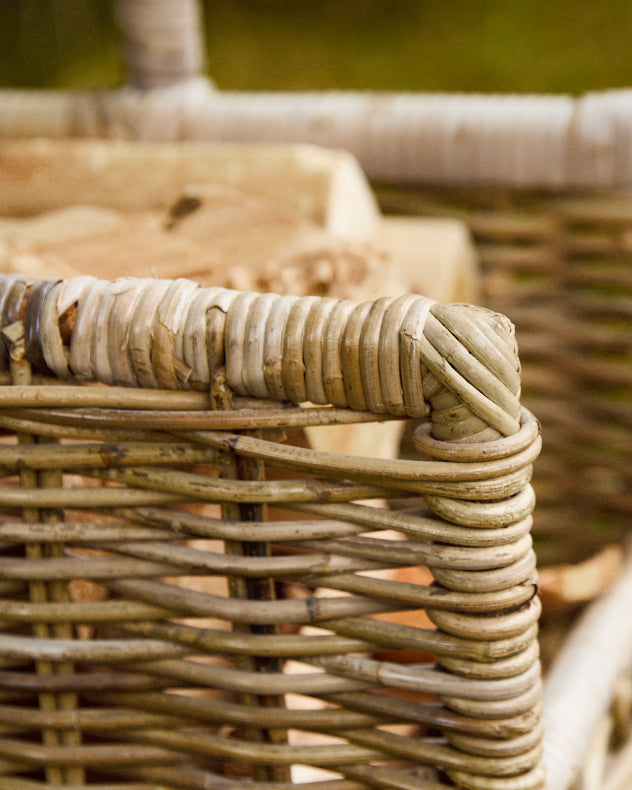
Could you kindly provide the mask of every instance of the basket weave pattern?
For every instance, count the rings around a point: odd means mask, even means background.
[[[433,215],[445,213],[462,218],[469,225],[481,255],[484,303],[509,315],[516,324],[522,367],[523,401],[540,419],[546,439],[534,482],[539,504],[534,530],[539,539],[538,556],[543,563],[566,562],[583,559],[607,542],[621,540],[627,532],[632,498],[632,472],[629,437],[632,426],[632,281],[630,276],[632,199],[627,195],[545,196],[518,190],[501,189],[403,190],[385,188],[382,201],[387,209]]]
[[[0,312],[4,342],[0,462],[2,632],[0,636],[0,775],[7,790],[56,787],[197,789],[212,787],[289,787],[292,765],[329,770],[320,790],[351,790],[361,787],[427,788],[419,766],[434,766],[438,784],[451,780],[468,788],[536,788],[542,785],[535,561],[529,532],[534,501],[529,479],[539,448],[538,423],[520,407],[518,365],[512,326],[498,314],[462,305],[446,306],[415,296],[359,304],[332,299],[299,299],[202,288],[188,281],[36,281],[8,275],[0,282]],[[344,442],[345,425],[422,417],[415,439],[419,460],[384,460],[311,450],[300,437],[305,426],[338,425]],[[435,579],[426,585],[401,580],[396,571],[427,566]]]

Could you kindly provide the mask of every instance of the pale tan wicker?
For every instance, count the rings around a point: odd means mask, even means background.
[[[504,317],[476,307],[442,305],[416,295],[356,304],[335,302],[323,332],[309,332],[325,301],[204,289],[187,280],[33,281],[9,275],[0,279],[0,311],[5,354],[0,419],[4,437],[0,450],[2,633],[0,637],[0,777],[6,790],[91,787],[103,789],[286,788],[292,765],[303,764],[335,772],[312,788],[350,790],[361,787],[440,788],[450,779],[465,787],[525,790],[542,786],[535,560],[529,532],[534,498],[529,479],[540,445],[538,422],[520,406],[518,364],[513,328]],[[415,437],[419,460],[387,460],[318,452],[286,442],[302,426],[424,417]],[[395,580],[384,571],[427,564],[436,579],[429,587]],[[383,614],[423,609],[435,627],[396,624]],[[423,764],[442,769],[430,785],[419,771]],[[414,664],[397,663],[402,650],[417,652]]]
[[[623,90],[572,96],[494,96],[427,94],[314,93],[304,94],[227,93],[217,90],[203,72],[204,63],[199,4],[192,0],[122,0],[117,6],[131,84],[108,92],[0,91],[0,137],[97,136],[160,140],[301,141],[351,150],[376,184],[385,211],[457,216],[467,222],[481,252],[485,304],[508,315],[516,323],[524,368],[524,403],[542,419],[546,441],[536,483],[540,501],[535,527],[540,557],[547,563],[582,559],[625,533],[632,502],[631,430],[632,422],[631,380],[632,288],[630,277],[632,196],[632,92]]]
[[[569,637],[547,678],[544,693],[545,759],[548,783],[551,788],[563,788],[573,785],[590,790],[624,790],[629,787],[632,774],[632,742],[630,738],[630,723],[632,719],[632,677],[630,673],[630,657],[632,653],[632,625],[627,614],[632,606],[632,563],[628,560],[627,566],[608,593],[587,609]],[[612,745],[616,750],[609,754]]]
[[[132,85],[106,93],[0,92],[0,136],[101,136],[166,140],[181,139],[305,141],[352,150],[376,184],[385,209],[424,214],[459,216],[468,222],[482,254],[487,302],[516,320],[524,370],[524,401],[543,421],[545,444],[535,484],[540,498],[535,527],[540,555],[548,562],[582,557],[626,531],[630,506],[630,214],[632,93],[620,90],[584,96],[487,96],[332,94],[229,94],[217,91],[203,74],[199,5],[193,0],[128,0],[119,4]],[[550,675],[545,696],[545,757],[551,790],[567,790],[587,754],[582,780],[584,788],[623,790],[630,777],[629,747],[620,752],[612,771],[602,782],[609,721],[616,721],[620,741],[626,732],[625,681],[616,681],[630,660],[629,584],[624,581],[567,644]],[[346,765],[344,786],[416,787],[426,780],[385,770]],[[147,422],[139,422],[135,432],[108,421],[90,429],[89,438],[149,441]],[[41,408],[9,426],[27,436],[42,430]],[[144,779],[133,778],[132,787],[166,787],[144,769]],[[269,372],[267,390],[280,398],[284,379]],[[345,635],[347,650],[362,649],[364,634]],[[53,776],[49,782],[74,790],[78,779]],[[338,373],[327,386],[341,398],[345,388]],[[230,778],[213,776],[212,787],[236,787]],[[74,423],[66,428],[67,435],[81,441],[85,434]],[[186,775],[187,787],[204,786],[199,775]],[[619,689],[611,716],[605,717],[614,688]],[[12,779],[12,787],[31,788],[27,780]],[[188,374],[186,369],[171,371],[171,382]],[[339,539],[338,535],[315,533],[314,540]],[[117,362],[101,361],[118,378]],[[55,436],[55,415],[45,430]],[[461,569],[450,572],[450,580],[460,579]],[[122,687],[129,676],[117,673]],[[126,397],[142,397],[131,388]]]
[[[517,325],[523,370],[523,401],[540,417],[546,439],[535,485],[540,506],[535,528],[540,559],[546,563],[579,560],[595,552],[601,546],[629,535],[629,516],[632,506],[632,295],[630,231],[632,227],[632,195],[588,194],[581,196],[541,195],[510,189],[487,190],[406,192],[384,194],[384,204],[432,214],[447,211],[466,220],[477,242],[482,262],[484,303],[510,315]]]

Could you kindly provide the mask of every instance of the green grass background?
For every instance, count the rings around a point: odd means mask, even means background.
[[[632,85],[632,2],[625,0],[379,0],[206,0],[204,4],[209,73],[222,89],[340,89],[553,92],[576,93]],[[110,0],[0,0],[0,86],[26,87],[105,88],[126,81]]]

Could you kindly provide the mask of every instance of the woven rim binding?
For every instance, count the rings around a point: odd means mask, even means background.
[[[76,379],[128,386],[173,389],[205,389],[224,369],[228,388],[239,395],[297,403],[310,402],[397,416],[432,417],[435,440],[483,442],[514,434],[520,427],[520,388],[519,365],[513,327],[504,316],[468,305],[443,305],[421,296],[405,295],[361,303],[312,297],[262,295],[217,288],[205,289],[190,281],[122,278],[110,283],[86,277],[65,281],[31,281],[11,276],[0,283],[2,332],[10,334],[18,319],[23,317],[27,359],[37,368],[69,380]]]

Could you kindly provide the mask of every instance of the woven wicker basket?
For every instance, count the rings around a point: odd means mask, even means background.
[[[508,315],[516,324],[524,369],[524,403],[541,418],[546,439],[536,485],[541,505],[535,527],[540,555],[546,563],[583,559],[625,533],[632,502],[632,472],[629,435],[632,424],[631,352],[632,290],[629,271],[632,167],[632,92],[621,90],[581,96],[491,96],[427,94],[379,95],[356,93],[264,94],[220,92],[203,74],[204,60],[199,7],[195,0],[129,0],[116,4],[132,85],[109,92],[68,93],[0,91],[0,137],[124,136],[131,139],[308,142],[351,151],[377,186],[385,211],[457,216],[467,222],[479,247],[484,269],[485,304]]]
[[[278,435],[285,424],[290,442],[308,422],[384,419],[388,398],[373,377],[388,353],[372,347],[384,304],[349,329],[349,379],[321,382],[327,396],[335,388],[333,406],[277,410],[249,388],[258,375],[237,356],[228,382],[214,377],[210,393],[137,390],[105,356],[102,338],[93,341],[80,373],[110,382],[110,387],[78,387],[64,366],[75,330],[66,313],[87,284],[70,286],[63,300],[53,287],[6,280],[4,316],[11,360],[2,412],[7,439],[7,492],[5,588],[6,622],[3,788],[115,788],[286,788],[296,761],[337,772],[324,787],[438,788],[447,779],[479,788],[539,786],[537,704],[517,688],[534,660],[529,618],[536,604],[502,598],[533,591],[529,569],[517,585],[476,541],[515,524],[499,527],[503,503],[486,507],[485,524],[464,522],[464,508],[435,509],[464,499],[438,471],[481,458],[511,458],[510,437],[473,445],[474,457],[452,444],[453,404],[423,408],[432,432],[417,432],[420,449],[434,460],[417,460],[414,488],[406,462],[357,466],[290,447]],[[352,150],[375,183],[386,210],[459,216],[469,224],[482,254],[487,302],[516,320],[523,367],[525,404],[541,417],[546,442],[535,482],[540,501],[534,529],[545,561],[578,559],[625,532],[630,503],[630,279],[629,275],[630,93],[623,91],[581,97],[377,96],[365,94],[256,95],[220,93],[204,76],[199,10],[195,0],[127,0],[118,6],[133,85],[102,94],[0,91],[0,136],[305,141]],[[544,749],[550,790],[567,790],[584,757],[583,787],[623,790],[630,775],[630,746],[621,750],[603,784],[604,752],[613,731],[621,742],[629,729],[629,680],[615,681],[632,656],[628,611],[632,603],[631,570],[569,639],[546,683],[544,699]],[[411,588],[371,572],[422,563],[434,568],[435,584]],[[166,365],[162,388],[191,383],[189,364],[172,367],[162,349],[145,369]],[[396,624],[395,609],[427,608],[437,631]],[[445,550],[445,535],[424,531],[440,520],[479,537]],[[190,580],[178,591],[182,576],[227,579],[221,604]],[[201,342],[171,334],[159,329],[169,351],[179,342],[198,366]],[[308,711],[278,709],[282,694],[293,690],[310,699]],[[64,321],[42,341],[38,319],[43,304]],[[425,344],[425,327],[413,340],[437,351],[435,376],[455,350]],[[297,730],[341,739],[302,747]],[[407,543],[362,533],[388,527],[406,535]],[[251,526],[271,504],[275,502],[269,533]],[[201,551],[200,539],[224,541],[227,551]],[[407,669],[391,659],[413,648],[415,664]],[[288,658],[303,664],[297,676],[279,670]],[[445,570],[434,549],[462,562]],[[421,496],[434,515],[421,517],[414,499]],[[44,361],[60,378],[39,379]],[[243,338],[244,327],[236,320],[228,335]],[[46,456],[28,444],[58,445]],[[408,506],[425,526],[410,527]],[[220,355],[214,328],[206,340]],[[521,563],[501,550],[512,571]],[[63,455],[74,443],[85,455]],[[23,346],[18,318],[29,329]],[[493,621],[504,629],[488,640]],[[490,691],[504,673],[503,692]],[[396,721],[417,729],[388,729]],[[193,658],[211,655],[211,667]],[[171,598],[155,598],[156,585]],[[429,763],[443,773],[423,773]],[[423,664],[433,656],[440,669]]]
[[[143,788],[288,787],[291,766],[303,765],[335,772],[317,786],[323,790],[364,786],[426,788],[419,766],[434,766],[465,787],[539,788],[542,784],[535,560],[529,533],[534,498],[528,479],[540,446],[538,424],[519,404],[518,364],[512,327],[502,316],[476,308],[440,305],[417,295],[360,303],[329,299],[281,297],[202,288],[187,280],[35,281],[9,275],[0,280],[5,386],[2,390],[2,588],[0,776],[7,790],[41,787]],[[420,460],[396,461],[317,452],[286,442],[300,427],[395,419],[425,419],[415,436]],[[392,578],[394,569],[428,565],[435,579],[425,586]],[[397,613],[413,611],[412,625],[398,622]]]

